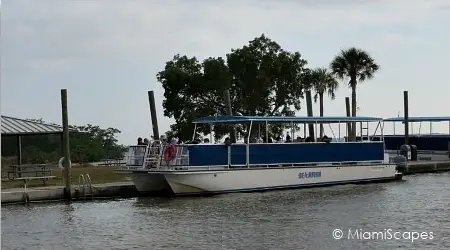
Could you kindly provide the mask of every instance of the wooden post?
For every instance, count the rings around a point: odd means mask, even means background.
[[[158,125],[157,118],[156,107],[154,95],[154,91],[148,91],[148,95],[150,108],[151,117],[153,132],[154,140],[159,140],[160,138]]]
[[[307,111],[307,115],[308,117],[312,117],[313,116],[312,101],[312,95],[311,90],[307,90],[306,93]],[[310,137],[314,140],[312,141],[316,141],[316,139],[314,133],[314,124],[310,123],[308,124],[309,128],[309,137]]]
[[[63,138],[64,159],[63,163],[64,169],[64,178],[65,186],[64,193],[65,199],[70,200],[71,200],[71,168],[70,164],[69,129],[68,119],[67,96],[67,90],[65,89],[61,89],[61,94],[62,116]]]
[[[348,122],[346,123],[347,127],[347,141],[350,141],[350,138],[354,138],[352,136],[352,123]],[[350,117],[350,99],[349,97],[345,97],[346,109],[346,113],[347,117]]]
[[[228,89],[224,91],[224,101],[227,112],[228,115],[231,116],[233,115],[232,110],[232,108],[230,94],[229,90]],[[230,140],[232,143],[236,143],[236,130],[234,125],[232,125],[232,128],[230,132]],[[266,129],[267,131],[267,128]]]
[[[22,139],[20,135],[17,138],[17,155],[18,159],[17,164],[20,165],[22,164]]]
[[[409,114],[408,97],[408,91],[404,91],[404,117],[405,135],[405,145],[409,145]]]

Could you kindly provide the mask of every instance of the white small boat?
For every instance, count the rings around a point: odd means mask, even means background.
[[[170,193],[176,195],[194,195],[228,193],[322,186],[339,184],[390,181],[402,178],[402,174],[397,170],[397,166],[389,161],[389,156],[385,151],[383,141],[337,142],[319,142],[312,139],[312,142],[299,142],[271,143],[266,139],[261,143],[252,143],[251,132],[254,126],[263,124],[265,128],[274,123],[303,124],[316,124],[335,123],[344,125],[348,122],[357,122],[361,124],[377,123],[377,129],[382,129],[382,118],[368,117],[272,117],[250,116],[216,116],[202,118],[195,121],[195,125],[200,124],[208,124],[212,126],[216,124],[238,124],[247,125],[247,141],[251,143],[191,144],[184,144],[178,145],[168,144],[164,145],[156,141],[147,146],[135,146],[137,154],[133,155],[136,163],[141,168],[131,170],[131,177],[138,191],[144,193]],[[339,135],[335,135],[336,138],[341,138],[339,128]],[[267,129],[265,138],[269,138]]]

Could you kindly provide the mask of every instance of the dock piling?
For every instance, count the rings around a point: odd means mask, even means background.
[[[152,125],[154,140],[159,140],[160,138],[158,124],[157,120],[156,107],[154,95],[154,91],[148,91],[148,95],[150,108],[151,117]]]
[[[409,145],[409,114],[408,97],[408,91],[404,91],[404,122],[405,130],[404,128],[405,145]]]
[[[312,117],[313,116],[312,101],[312,95],[311,90],[307,90],[306,93],[307,111],[307,115],[308,117]],[[308,125],[309,129],[309,137],[311,137],[315,142],[316,140],[316,138],[314,134],[314,124],[309,123]]]
[[[232,108],[230,94],[229,89],[225,90],[223,94],[224,94],[224,101],[227,112],[228,115],[231,116],[233,115],[232,110]],[[236,143],[236,130],[234,124],[230,132],[230,140],[232,143]]]
[[[64,180],[65,184],[64,195],[65,199],[71,200],[71,166],[70,155],[69,132],[68,118],[67,95],[67,89],[61,89],[61,95],[62,117],[63,139],[63,147],[64,159],[62,163],[64,168]]]
[[[349,142],[351,137],[352,139],[352,126],[351,128],[352,124],[349,122],[347,122],[347,139]],[[350,117],[350,99],[349,97],[345,97],[346,109],[346,116],[349,117]]]

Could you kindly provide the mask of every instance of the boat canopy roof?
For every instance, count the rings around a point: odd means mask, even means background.
[[[359,122],[370,122],[383,121],[383,118],[371,117],[351,117],[341,116],[331,117],[327,117],[287,116],[209,116],[205,117],[199,118],[193,121],[193,123],[200,124],[230,123],[256,122],[260,123],[265,122],[289,123],[293,122],[294,123],[335,123],[352,122],[350,121]]]
[[[450,122],[450,116],[441,116],[437,117],[408,117],[408,121],[411,122]],[[392,117],[394,118],[390,118],[384,119],[384,121],[391,122],[404,122],[405,118],[403,117]]]

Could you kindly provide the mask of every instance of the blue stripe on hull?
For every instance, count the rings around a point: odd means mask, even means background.
[[[275,190],[287,189],[304,188],[317,187],[344,184],[367,183],[371,182],[375,182],[390,181],[398,179],[395,175],[394,177],[370,178],[366,179],[352,180],[339,181],[325,182],[316,183],[302,184],[289,185],[277,186],[267,187],[253,188],[237,189],[217,191],[210,191],[192,192],[188,192],[176,194],[174,195],[178,196],[204,195],[223,194],[227,193],[248,192],[264,191]]]

